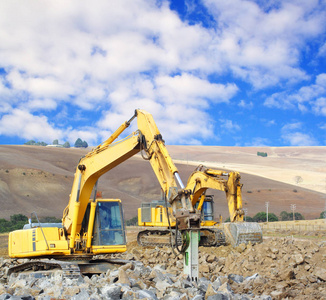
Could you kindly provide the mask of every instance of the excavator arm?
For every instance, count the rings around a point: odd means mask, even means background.
[[[69,243],[69,247],[72,253],[76,247],[75,243],[81,229],[82,223],[85,213],[93,188],[99,177],[124,161],[141,151],[144,158],[149,160],[157,178],[165,195],[172,207],[175,216],[180,225],[180,231],[185,230],[198,229],[200,226],[200,213],[195,210],[191,202],[190,197],[191,191],[184,188],[183,184],[178,174],[178,170],[174,164],[165,146],[164,141],[153,119],[152,115],[142,110],[136,110],[134,116],[128,121],[121,125],[117,131],[107,140],[102,144],[97,147],[80,160],[77,167],[68,205],[64,211],[63,218],[63,224]],[[131,121],[137,117],[138,130],[126,138],[117,142],[114,142],[119,135],[129,126]],[[86,244],[90,245],[91,231],[89,231]],[[178,188],[177,183],[182,188]]]
[[[224,191],[226,195],[229,211],[230,218],[231,222],[239,221],[238,222],[243,221],[244,212],[242,209],[242,200],[241,191],[242,185],[240,182],[240,174],[237,172],[227,172],[218,170],[210,169],[206,169],[203,171],[203,166],[199,166],[191,175],[188,180],[186,187],[187,188],[192,190],[191,197],[191,202],[194,207],[198,201],[199,203],[199,208],[201,207],[205,197],[200,197],[205,193],[207,189],[214,189]]]
[[[184,258],[185,273],[194,279],[198,278],[198,233],[200,226],[200,212],[194,208],[191,199],[191,190],[184,187],[176,168],[165,146],[164,141],[151,115],[144,110],[136,110],[131,119],[125,122],[104,142],[80,159],[76,169],[68,204],[63,213],[62,224],[55,224],[55,226],[42,226],[40,222],[37,227],[31,223],[29,229],[10,232],[8,247],[10,257],[67,256],[86,256],[104,253],[116,253],[125,251],[124,227],[121,221],[123,213],[119,213],[120,227],[119,231],[113,230],[108,223],[118,216],[117,210],[113,209],[113,205],[118,204],[121,212],[120,199],[96,199],[90,200],[93,189],[100,177],[104,174],[141,151],[143,158],[149,161],[164,193],[165,197],[171,205],[177,225],[182,234],[184,242],[180,252],[185,253]],[[124,139],[116,141],[135,118],[137,118],[138,130]]]
[[[228,172],[211,169],[206,169],[202,166],[199,166],[190,176],[187,183],[187,188],[192,190],[191,197],[190,196],[193,207],[198,203],[198,210],[200,210],[205,200],[205,194],[207,189],[214,189],[224,191],[226,194],[230,218],[230,224],[224,224],[224,232],[231,244],[235,246],[239,245],[241,243],[258,243],[262,242],[262,229],[258,223],[250,222],[243,222],[244,212],[242,208],[242,200],[241,191],[242,185],[240,182],[240,174],[237,172]]]

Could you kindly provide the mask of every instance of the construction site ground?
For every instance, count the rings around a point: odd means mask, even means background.
[[[326,299],[326,230],[307,231],[303,232],[292,228],[288,230],[272,229],[265,230],[263,243],[255,245],[246,245],[242,244],[235,248],[230,245],[217,247],[199,247],[199,278],[205,278],[211,282],[219,281],[221,285],[228,284],[229,294],[238,295],[251,295],[248,299],[259,299],[254,297],[263,297],[267,295],[274,299]],[[151,269],[159,267],[165,269],[167,273],[182,274],[183,266],[181,255],[175,257],[169,247],[160,248],[156,247],[142,247],[137,244],[137,227],[127,227],[127,252],[119,255],[120,258],[140,261]],[[8,234],[0,234],[0,257],[5,265],[11,264],[7,254]],[[147,286],[153,284],[142,277],[142,282]],[[206,295],[210,294],[207,290]]]

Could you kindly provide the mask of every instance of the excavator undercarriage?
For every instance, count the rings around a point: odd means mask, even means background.
[[[156,228],[154,229],[146,229],[140,230],[137,236],[137,241],[140,246],[156,246],[160,247],[169,246],[175,244],[178,246],[182,246],[182,238],[179,231],[176,238],[176,230],[174,229],[170,230],[161,228]],[[217,247],[226,244],[226,239],[224,234],[221,229],[211,228],[201,228],[200,233],[199,246],[208,247]]]

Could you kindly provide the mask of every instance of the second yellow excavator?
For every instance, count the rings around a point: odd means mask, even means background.
[[[208,169],[201,165],[191,174],[187,183],[187,188],[192,188],[192,203],[201,213],[201,222],[199,246],[204,246],[208,247],[224,245],[228,242],[234,246],[244,243],[258,243],[262,242],[262,231],[259,224],[250,222],[244,222],[243,217],[241,189],[240,176],[239,172],[227,172],[218,170]],[[165,200],[159,200],[161,201],[143,202],[138,210],[138,225],[142,227],[138,234],[137,239],[139,245],[146,246],[164,246],[171,243],[171,239],[176,243],[180,242],[177,231],[177,222],[173,216],[171,208]],[[208,189],[220,190],[225,192],[229,209],[230,223],[221,224],[221,220],[214,222],[214,204],[212,195],[206,195]]]
[[[141,228],[137,235],[137,241],[140,246],[160,246],[158,247],[169,246],[171,243],[171,238],[173,239],[172,243],[181,243],[180,235],[176,236],[176,221],[173,215],[171,206],[165,200],[154,200],[150,202],[142,202],[140,208],[138,208],[138,226]],[[213,195],[205,195],[205,199],[201,211],[201,222],[199,246],[210,247],[225,245],[226,241],[225,235],[221,227],[221,217],[219,221],[214,221],[214,204]],[[198,209],[198,202],[195,209]]]

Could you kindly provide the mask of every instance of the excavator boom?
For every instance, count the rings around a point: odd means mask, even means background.
[[[63,213],[62,226],[51,228],[39,226],[12,232],[9,237],[9,255],[13,257],[64,256],[89,256],[102,253],[122,252],[126,250],[126,246],[122,244],[124,231],[121,212],[119,217],[118,211],[109,202],[116,202],[120,200],[90,199],[94,187],[101,176],[137,153],[142,152],[142,157],[149,161],[160,184],[166,198],[171,205],[173,213],[182,232],[184,241],[181,253],[185,253],[190,249],[191,255],[185,255],[185,272],[192,278],[198,278],[198,255],[194,255],[198,250],[196,244],[196,234],[200,226],[200,212],[195,211],[190,199],[191,191],[184,188],[175,166],[165,146],[164,141],[153,119],[152,115],[143,110],[136,110],[132,118],[124,123],[103,143],[81,158],[77,166],[68,205]],[[119,136],[130,124],[137,116],[138,130],[123,140],[115,141]],[[112,211],[116,215],[115,219],[119,225],[119,229],[113,229],[111,224],[103,225],[107,222],[112,221]],[[100,244],[106,240],[105,244]]]

